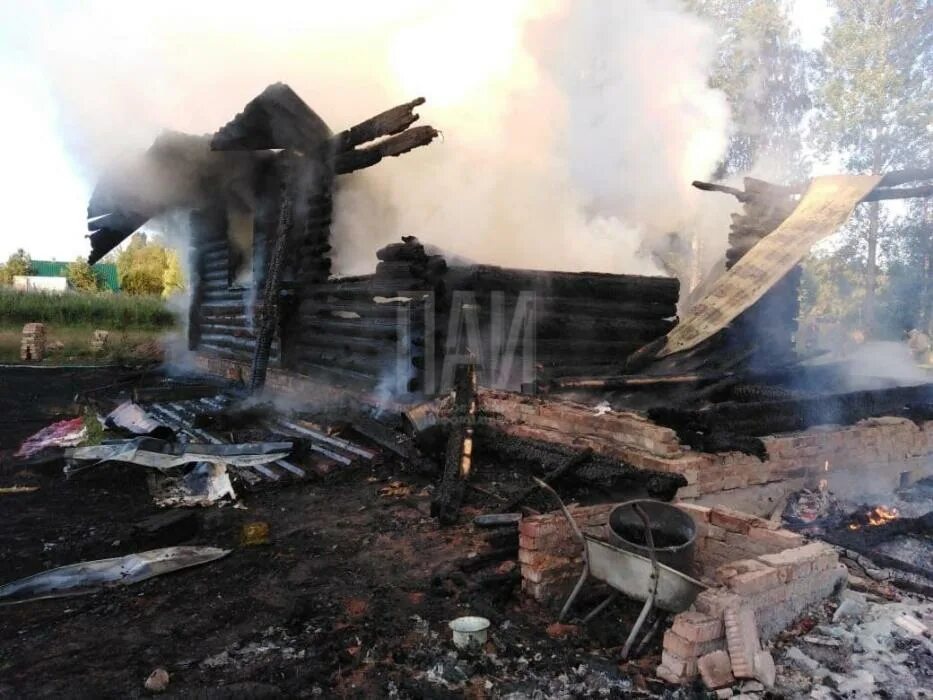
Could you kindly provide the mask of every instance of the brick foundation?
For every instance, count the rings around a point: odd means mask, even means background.
[[[904,474],[909,482],[933,474],[933,420],[919,426],[907,419],[890,417],[870,418],[851,426],[823,426],[802,432],[777,435],[762,438],[770,459],[763,462],[756,457],[739,453],[708,454],[695,452],[680,444],[674,431],[654,424],[636,413],[615,412],[599,415],[590,407],[562,400],[542,399],[495,391],[482,391],[480,398],[484,414],[491,423],[511,435],[582,448],[588,447],[641,468],[683,474],[689,484],[677,494],[679,500],[697,501],[709,496],[769,484],[780,484],[785,494],[823,478],[829,479],[829,488],[843,495],[854,487],[890,490],[898,486]]]
[[[700,656],[727,649],[725,611],[752,611],[759,639],[766,641],[787,627],[808,608],[832,594],[846,580],[846,571],[832,547],[821,543],[805,544],[802,536],[773,526],[766,520],[726,508],[679,503],[679,507],[691,515],[697,526],[697,576],[710,587],[700,594],[691,610],[675,616],[671,628],[664,634],[662,662],[657,675],[672,683],[682,683],[697,677]],[[553,512],[523,519],[520,526],[520,558],[524,592],[540,602],[553,605],[562,603],[569,594],[581,571],[580,547],[561,512]],[[579,525],[589,534],[603,535],[613,504],[570,509]]]

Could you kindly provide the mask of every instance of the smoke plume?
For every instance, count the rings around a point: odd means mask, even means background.
[[[409,234],[466,258],[494,264],[551,269],[660,273],[656,257],[670,248],[670,233],[678,233],[699,256],[693,265],[704,271],[724,248],[728,221],[722,216],[702,218],[708,201],[690,189],[690,180],[709,176],[726,147],[730,120],[724,96],[706,85],[716,40],[710,29],[672,0],[506,0],[466,3],[455,0],[398,0],[394,2],[219,4],[170,1],[154,4],[91,1],[36,21],[34,53],[59,104],[64,138],[91,181],[127,154],[147,147],[162,127],[199,134],[217,130],[270,82],[285,81],[337,131],[420,94],[428,98],[421,119],[442,131],[442,141],[340,180],[334,229],[338,272],[371,272],[376,247]]]

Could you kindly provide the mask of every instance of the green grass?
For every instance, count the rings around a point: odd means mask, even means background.
[[[5,327],[27,323],[38,322],[67,326],[90,325],[103,329],[167,329],[173,326],[175,319],[159,296],[132,296],[124,294],[102,293],[62,293],[23,292],[8,288],[0,288],[0,324]]]
[[[106,325],[66,325],[48,324],[46,328],[47,346],[46,356],[41,364],[48,365],[129,363],[139,360],[158,359],[159,342],[169,333],[167,329],[150,329],[118,330]],[[0,328],[0,363],[20,363],[20,349],[22,333],[22,325],[10,326],[4,323]],[[90,349],[94,330],[110,330],[108,346],[104,352],[95,352]]]

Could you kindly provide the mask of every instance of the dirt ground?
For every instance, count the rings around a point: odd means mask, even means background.
[[[203,566],[91,595],[0,607],[0,697],[132,697],[149,694],[142,684],[155,667],[164,667],[171,675],[167,696],[208,698],[277,697],[575,697],[690,696],[690,691],[668,691],[652,677],[660,639],[641,662],[620,666],[617,655],[639,605],[620,605],[597,624],[558,640],[546,633],[556,615],[519,596],[518,574],[508,563],[477,572],[463,561],[490,548],[481,532],[468,523],[491,505],[472,491],[459,526],[441,530],[429,515],[431,478],[414,474],[388,458],[369,466],[332,472],[326,478],[240,493],[239,505],[197,509],[198,533],[183,543],[231,548],[228,557]],[[142,551],[132,525],[161,511],[152,503],[141,467],[111,465],[65,480],[59,463],[19,468],[9,458],[22,439],[54,420],[75,415],[71,399],[77,391],[118,381],[118,370],[0,370],[0,486],[36,485],[39,491],[0,496],[0,583],[66,564]],[[485,654],[455,650],[446,623],[462,614],[482,614],[493,622]],[[271,542],[256,547],[240,544],[243,525],[260,521],[270,524]],[[379,490],[396,479],[412,487],[408,495],[382,496]]]

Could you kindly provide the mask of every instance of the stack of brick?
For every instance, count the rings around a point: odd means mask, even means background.
[[[21,360],[26,361],[39,362],[43,360],[46,352],[46,334],[45,325],[41,323],[27,323],[23,328],[21,344]]]
[[[570,593],[582,570],[582,548],[562,512],[557,511],[522,519],[519,528],[519,561],[521,565],[523,591],[538,601],[547,604],[562,603]],[[571,513],[580,528],[584,533],[596,536],[603,536],[610,513],[616,504],[602,504],[597,506],[570,508]]]
[[[799,535],[778,529],[770,529],[767,521],[725,509],[691,506],[684,509],[693,516],[702,535],[698,538],[699,558],[707,575],[711,572],[717,584],[699,595],[692,609],[676,616],[672,626],[665,634],[658,676],[672,683],[686,683],[698,675],[700,658],[717,651],[729,651],[734,656],[735,650],[729,648],[726,617],[753,617],[758,638],[766,642],[795,621],[807,609],[834,593],[846,579],[846,571],[832,547],[822,543],[803,544]],[[737,678],[749,677],[752,672],[749,658],[739,662],[733,658],[733,672]],[[728,550],[733,560],[722,563]]]
[[[107,348],[109,343],[109,331],[103,330],[95,330],[92,337],[91,344],[91,350],[96,353],[104,352]]]
[[[699,595],[691,609],[675,616],[672,627],[665,633],[659,677],[676,684],[693,680],[700,671],[699,660],[715,652],[730,652],[725,620],[727,611],[738,619],[754,621],[751,639],[741,661],[735,661],[732,671],[739,678],[761,675],[755,657],[766,667],[767,655],[755,645],[768,640],[787,627],[807,609],[832,594],[846,580],[846,571],[832,547],[821,543],[806,544],[803,536],[779,528],[770,521],[723,507],[710,508],[678,502],[677,506],[692,516],[697,527],[696,552],[699,576],[709,587]],[[581,549],[561,511],[524,518],[520,525],[519,552],[524,592],[539,602],[550,605],[562,603],[571,591],[582,569]],[[609,516],[616,503],[570,509],[575,520],[587,534],[604,537]],[[706,662],[713,669],[722,658],[722,653]]]

